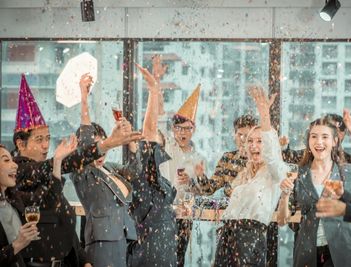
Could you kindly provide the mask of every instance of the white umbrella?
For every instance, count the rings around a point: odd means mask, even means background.
[[[80,79],[83,74],[88,73],[93,77],[93,83],[90,89],[91,92],[93,85],[97,79],[97,60],[93,56],[86,52],[85,52],[75,57],[71,58],[67,63],[56,82],[56,100],[67,107],[71,107],[81,102],[81,94],[79,84]]]

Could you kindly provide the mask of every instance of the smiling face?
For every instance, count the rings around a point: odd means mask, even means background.
[[[50,140],[50,136],[48,127],[40,127],[42,128],[35,129],[31,131],[30,136],[27,141],[24,141],[18,138],[16,142],[21,156],[27,157],[34,160],[39,162],[41,161],[45,161],[47,157],[49,149]]]
[[[262,146],[263,148],[261,133],[261,129],[259,128],[256,128],[252,129],[247,138],[246,145],[247,143],[247,155],[249,159],[250,160],[254,163],[261,163],[262,161]]]
[[[16,185],[16,181],[17,165],[12,159],[11,155],[10,154],[5,148],[1,147],[0,148],[0,186],[2,191],[9,187],[13,187]]]
[[[333,147],[335,147],[337,143],[337,139],[334,135],[333,129],[327,126],[323,125],[316,125],[311,128],[309,135],[309,139],[308,142],[309,148],[314,158],[314,159],[321,160],[326,160],[331,159],[332,151]]]

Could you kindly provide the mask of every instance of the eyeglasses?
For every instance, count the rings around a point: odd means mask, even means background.
[[[187,133],[193,132],[194,128],[190,126],[186,127],[180,126],[174,126],[174,130],[178,132],[183,132],[181,131],[185,132],[189,132]]]

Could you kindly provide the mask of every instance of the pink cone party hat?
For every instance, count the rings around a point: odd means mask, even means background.
[[[24,74],[22,74],[21,82],[19,91],[18,104],[16,119],[16,123],[15,132],[21,131],[25,131],[41,127],[47,127],[47,126],[38,106],[31,91],[27,82]]]

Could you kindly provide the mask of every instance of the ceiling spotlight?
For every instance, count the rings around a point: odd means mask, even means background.
[[[331,21],[334,16],[340,7],[341,5],[339,1],[337,0],[326,0],[326,3],[322,10],[320,12],[320,17],[325,21]]]
[[[93,0],[81,0],[81,9],[82,21],[84,22],[95,21],[94,11],[94,7]]]

